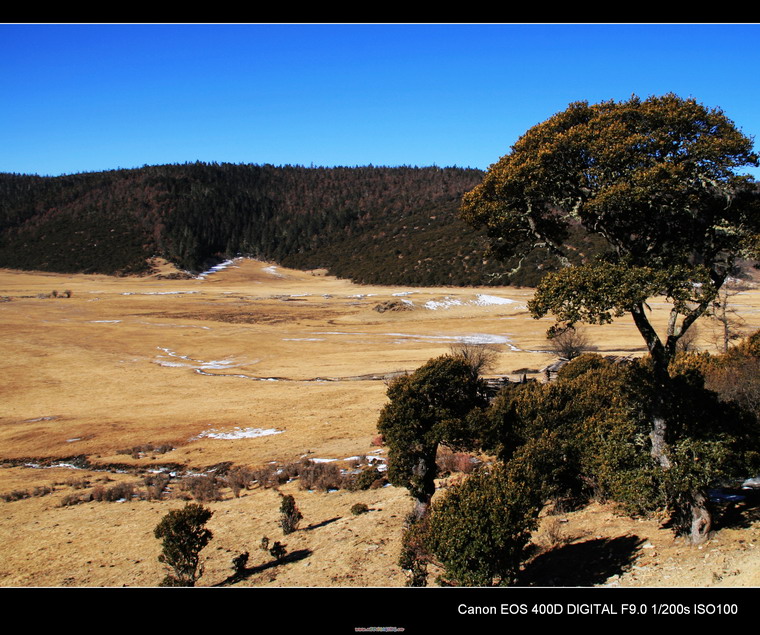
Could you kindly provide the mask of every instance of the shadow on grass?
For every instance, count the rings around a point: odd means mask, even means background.
[[[325,526],[334,522],[342,518],[339,516],[329,519],[325,520],[321,522],[310,525],[299,530],[301,531],[309,531]]]
[[[615,574],[620,574],[627,570],[635,559],[645,540],[635,536],[624,536],[616,538],[603,538],[588,540],[563,546],[541,554],[531,560],[520,574],[515,586],[551,586],[584,587],[602,583]]]
[[[262,572],[275,567],[299,561],[309,557],[313,552],[309,549],[302,549],[287,554],[281,558],[273,560],[264,564],[245,568],[241,571],[235,573],[224,580],[214,585],[214,587],[221,587],[236,583]]]

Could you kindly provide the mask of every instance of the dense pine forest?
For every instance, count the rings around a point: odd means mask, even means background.
[[[543,273],[557,266],[541,251],[509,278],[505,274],[515,263],[501,263],[487,255],[487,239],[458,218],[461,196],[480,182],[484,173],[475,169],[427,167],[317,167],[191,163],[49,177],[0,173],[0,267],[68,273],[141,274],[150,273],[149,258],[159,255],[189,272],[198,272],[224,259],[240,255],[254,257],[301,269],[327,268],[331,274],[361,283],[423,285],[535,284]],[[594,246],[579,244],[579,257]]]

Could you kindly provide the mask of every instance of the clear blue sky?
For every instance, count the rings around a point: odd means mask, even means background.
[[[760,36],[760,25],[542,24],[355,24],[206,24],[1,24],[0,29],[0,172],[52,175],[191,161],[332,166],[378,165],[451,166],[486,168],[505,154],[524,131],[577,100],[597,101],[674,93],[723,110],[746,134],[760,139]]]

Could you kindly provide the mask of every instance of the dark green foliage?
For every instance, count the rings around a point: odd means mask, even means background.
[[[738,403],[720,399],[718,394],[704,388],[703,371],[710,366],[701,355],[691,355],[694,364],[682,359],[670,370],[673,376],[664,387],[657,382],[649,359],[628,363],[615,363],[596,355],[582,355],[564,367],[554,383],[516,385],[501,392],[480,419],[484,450],[495,454],[503,461],[508,461],[535,439],[551,433],[560,460],[546,466],[542,482],[548,497],[568,503],[580,504],[594,497],[618,502],[629,512],[639,514],[661,509],[669,509],[677,533],[689,532],[692,497],[702,496],[722,479],[752,475],[759,469],[760,433],[757,417]],[[670,469],[665,469],[652,457],[650,415],[656,393],[663,391],[667,408],[663,413],[670,423],[666,436]]]
[[[270,554],[279,562],[284,558],[287,553],[286,545],[283,544],[276,540],[269,550]]]
[[[532,451],[517,455],[507,466],[499,463],[478,472],[452,488],[440,499],[434,502],[424,540],[427,549],[444,568],[444,582],[464,586],[511,585],[526,555],[526,549],[543,503],[543,494],[540,485],[543,474],[539,463],[545,452],[532,442]]]
[[[212,538],[214,534],[204,526],[212,516],[211,511],[197,503],[188,503],[184,508],[172,511],[165,515],[154,531],[155,538],[162,539],[162,551],[158,559],[171,570],[160,586],[172,586],[193,587],[202,574],[199,554]]]
[[[668,419],[684,414],[673,409],[680,389],[669,377],[668,367],[678,352],[678,343],[696,320],[710,309],[739,258],[757,258],[760,253],[760,191],[752,179],[737,170],[760,163],[751,142],[720,110],[707,108],[693,100],[669,94],[642,100],[634,96],[625,102],[576,103],[527,131],[504,157],[490,168],[482,183],[463,197],[462,216],[475,227],[485,228],[502,257],[522,258],[538,248],[548,248],[569,266],[543,276],[528,307],[536,319],[552,313],[557,321],[550,334],[579,322],[602,324],[629,313],[651,353],[651,377],[646,410],[650,423],[651,455],[661,470],[678,469],[672,462],[687,460],[671,443],[688,444],[688,428]],[[567,243],[571,230],[579,227],[607,243],[605,252],[581,264],[573,263]],[[704,541],[709,530],[709,514],[701,488],[685,495],[693,514],[692,541]],[[646,302],[651,296],[664,296],[672,305],[664,338],[653,327]],[[679,497],[681,484],[667,494],[671,503]],[[689,480],[677,475],[674,480],[683,485]]]
[[[285,535],[295,532],[298,525],[303,516],[298,508],[292,495],[281,495],[280,518],[280,524]]]
[[[381,412],[378,423],[378,430],[384,437],[388,450],[388,479],[394,485],[406,487],[421,506],[427,505],[435,490],[436,454],[440,443],[454,448],[471,444],[471,434],[468,427],[468,415],[474,409],[487,404],[485,383],[473,372],[472,366],[461,357],[446,355],[431,360],[411,374],[398,377],[391,382],[387,391],[389,402]]]
[[[432,558],[426,543],[428,539],[430,514],[427,513],[418,518],[413,512],[407,519],[402,538],[402,545],[398,563],[401,568],[407,573],[407,581],[406,586],[413,587],[423,587],[427,585],[428,571],[428,565]]]
[[[232,559],[232,566],[234,570],[236,575],[242,574],[245,570],[249,557],[249,552],[243,552],[237,556]]]
[[[360,473],[355,476],[351,482],[349,489],[356,491],[357,490],[366,490],[373,486],[374,483],[384,478],[383,474],[374,466],[366,466]]]
[[[352,515],[360,515],[368,512],[369,508],[367,504],[363,503],[355,503],[350,509]]]
[[[483,175],[481,171],[456,168],[368,167],[346,168],[308,168],[297,166],[245,165],[193,163],[47,178],[0,174],[0,266],[63,272],[136,273],[148,271],[147,258],[159,254],[186,270],[198,271],[227,257],[245,254],[298,268],[329,268],[331,273],[363,283],[426,284],[488,284],[498,265],[483,260],[484,238],[456,217],[461,194],[475,185]]]

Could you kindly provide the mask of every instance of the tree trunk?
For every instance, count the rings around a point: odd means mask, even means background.
[[[702,544],[709,536],[712,526],[712,515],[709,508],[707,495],[702,491],[696,491],[691,494],[689,505],[691,514],[691,523],[689,536],[691,543],[695,545]]]

